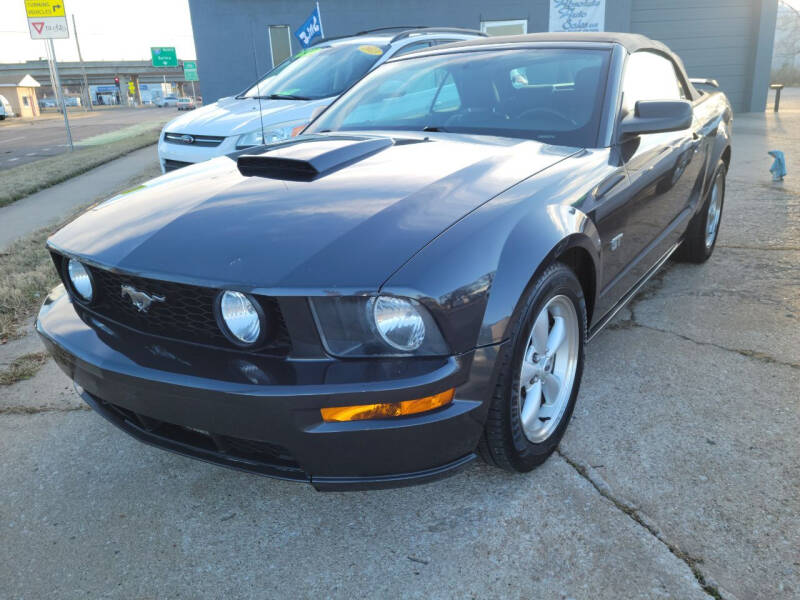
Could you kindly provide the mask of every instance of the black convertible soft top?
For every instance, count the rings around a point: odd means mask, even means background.
[[[490,45],[524,43],[585,43],[618,44],[622,46],[630,53],[645,50],[655,51],[668,56],[677,66],[692,99],[696,99],[699,95],[689,80],[681,59],[664,44],[640,34],[613,32],[544,32],[520,35],[488,37],[449,44],[443,48],[486,46]]]

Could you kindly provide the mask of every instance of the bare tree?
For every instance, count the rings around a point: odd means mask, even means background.
[[[778,22],[776,28],[774,51],[775,60],[773,62],[774,67],[772,75],[772,81],[787,84],[800,84],[800,70],[797,63],[800,56],[800,11],[785,0],[779,0]]]

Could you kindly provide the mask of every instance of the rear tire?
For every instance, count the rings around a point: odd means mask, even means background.
[[[574,272],[562,263],[553,263],[527,288],[512,326],[510,340],[504,347],[498,359],[500,363],[498,379],[478,451],[486,462],[510,471],[527,472],[544,462],[557,446],[565,431],[571,417],[579,389],[584,361],[587,316],[583,290]]]
[[[712,181],[712,186],[703,205],[691,221],[688,227],[683,241],[676,255],[677,260],[698,264],[705,262],[712,254],[717,240],[724,203],[725,189],[725,181],[727,170],[725,163],[720,160],[717,165]]]

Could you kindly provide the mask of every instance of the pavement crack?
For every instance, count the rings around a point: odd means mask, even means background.
[[[717,244],[716,248],[749,250],[766,251],[800,251],[800,247],[792,246],[774,246],[768,247],[762,246],[740,245]]]
[[[80,411],[91,411],[90,407],[84,404],[80,405],[60,407],[56,406],[42,406],[38,407],[24,406],[18,406],[0,407],[0,415],[31,415],[47,413],[66,413]]]
[[[703,563],[703,558],[693,557],[665,538],[663,534],[652,524],[645,519],[636,507],[615,496],[609,485],[604,481],[598,481],[592,476],[589,468],[568,456],[558,447],[555,452],[566,462],[602,496],[635,522],[669,550],[674,556],[687,565],[701,589],[710,597],[716,600],[724,600],[717,586],[706,579],[700,570],[699,565]]]
[[[634,318],[624,323],[629,327],[637,327],[646,329],[677,337],[681,339],[700,346],[709,346],[721,350],[738,354],[744,357],[775,365],[789,367],[793,369],[800,369],[800,364],[790,362],[782,361],[768,354],[753,350],[732,348],[712,342],[703,341],[699,341],[683,334],[639,323]]]

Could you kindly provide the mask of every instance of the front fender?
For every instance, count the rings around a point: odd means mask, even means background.
[[[588,216],[573,206],[551,204],[544,207],[544,215],[538,212],[529,214],[516,225],[508,239],[499,260],[477,345],[488,345],[505,339],[510,320],[519,308],[519,303],[527,286],[559,256],[573,248],[580,248],[591,258],[595,281],[601,280],[601,239],[596,226]]]
[[[553,258],[574,247],[581,247],[591,258],[596,274],[600,276],[600,238],[593,222],[581,211],[571,205],[545,204],[529,206],[521,218],[518,210],[508,210],[502,201],[485,206],[460,222],[422,250],[391,277],[381,288],[381,292],[415,298],[430,310],[454,353],[466,352],[474,347],[499,343],[505,339],[507,325],[527,285]]]

